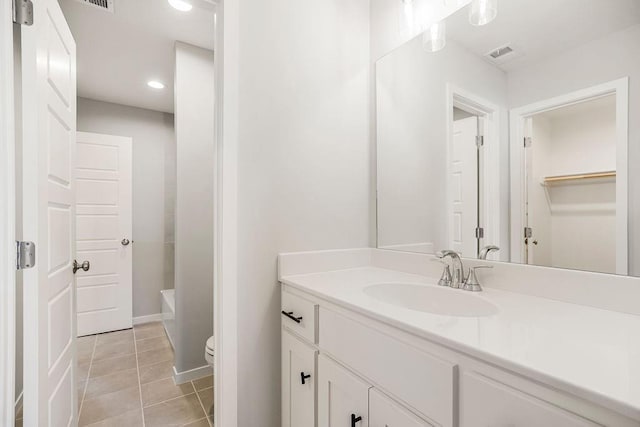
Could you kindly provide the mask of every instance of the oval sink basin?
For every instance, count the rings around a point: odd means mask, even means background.
[[[418,284],[385,283],[373,285],[364,288],[364,294],[385,303],[413,310],[441,315],[464,317],[480,317],[493,315],[498,312],[498,307],[466,291]]]

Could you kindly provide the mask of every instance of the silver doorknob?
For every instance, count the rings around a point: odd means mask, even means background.
[[[126,239],[122,239],[121,243],[124,247],[125,246],[129,245],[130,241],[129,240],[125,238]]]
[[[81,269],[86,272],[87,271],[89,271],[90,267],[90,263],[89,261],[85,261],[81,264],[78,263],[77,260],[74,260],[73,265],[73,274],[76,274],[77,271]]]

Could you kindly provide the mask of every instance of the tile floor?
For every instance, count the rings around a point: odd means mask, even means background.
[[[175,426],[208,427],[213,425],[213,384],[210,376],[176,386],[172,378],[173,352],[161,323],[155,322],[136,326],[132,329],[78,338],[78,372],[79,426],[96,426],[138,427]]]

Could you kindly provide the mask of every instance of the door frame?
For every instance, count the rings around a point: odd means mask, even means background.
[[[485,242],[489,241],[496,245],[501,245],[500,219],[501,215],[500,202],[500,107],[485,99],[448,82],[447,87],[446,117],[447,123],[447,176],[451,174],[450,165],[450,159],[454,136],[453,125],[453,108],[456,107],[478,116],[482,123],[481,133],[484,138],[482,182],[485,190],[482,200],[477,200],[481,207],[483,223],[485,230]],[[447,190],[447,232],[449,237],[452,201],[451,196],[452,192]]]
[[[0,240],[4,256],[0,257],[0,282],[2,289],[0,296],[0,376],[1,380],[0,395],[5,397],[0,400],[0,425],[14,425],[15,409],[15,341],[16,337],[15,306],[16,279],[15,234],[15,121],[14,86],[14,61],[12,0],[0,0],[0,65],[0,228]]]
[[[510,175],[511,187],[511,262],[526,263],[523,239],[525,216],[524,201],[526,180],[525,176],[526,168],[525,161],[524,138],[526,134],[526,121],[534,115],[610,95],[616,95],[616,274],[627,275],[628,271],[628,163],[629,77],[619,79],[571,92],[516,108],[510,109],[510,159],[511,171]]]

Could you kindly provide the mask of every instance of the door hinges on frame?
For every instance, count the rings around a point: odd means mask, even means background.
[[[480,227],[477,227],[475,231],[475,234],[477,239],[481,239],[484,238],[484,228]]]
[[[528,227],[525,227],[524,230],[524,237],[527,239],[532,237],[533,235],[532,228]]]
[[[532,137],[525,137],[524,140],[524,147],[527,148],[531,147],[532,145]]]
[[[12,4],[13,8],[13,22],[17,24],[29,26],[33,25],[33,4],[31,0],[13,0]]]
[[[484,136],[482,135],[477,135],[476,138],[476,145],[478,148],[483,147],[484,143]]]
[[[33,242],[27,241],[16,241],[16,250],[17,258],[16,266],[17,270],[29,269],[35,266],[36,258],[36,246]]]

